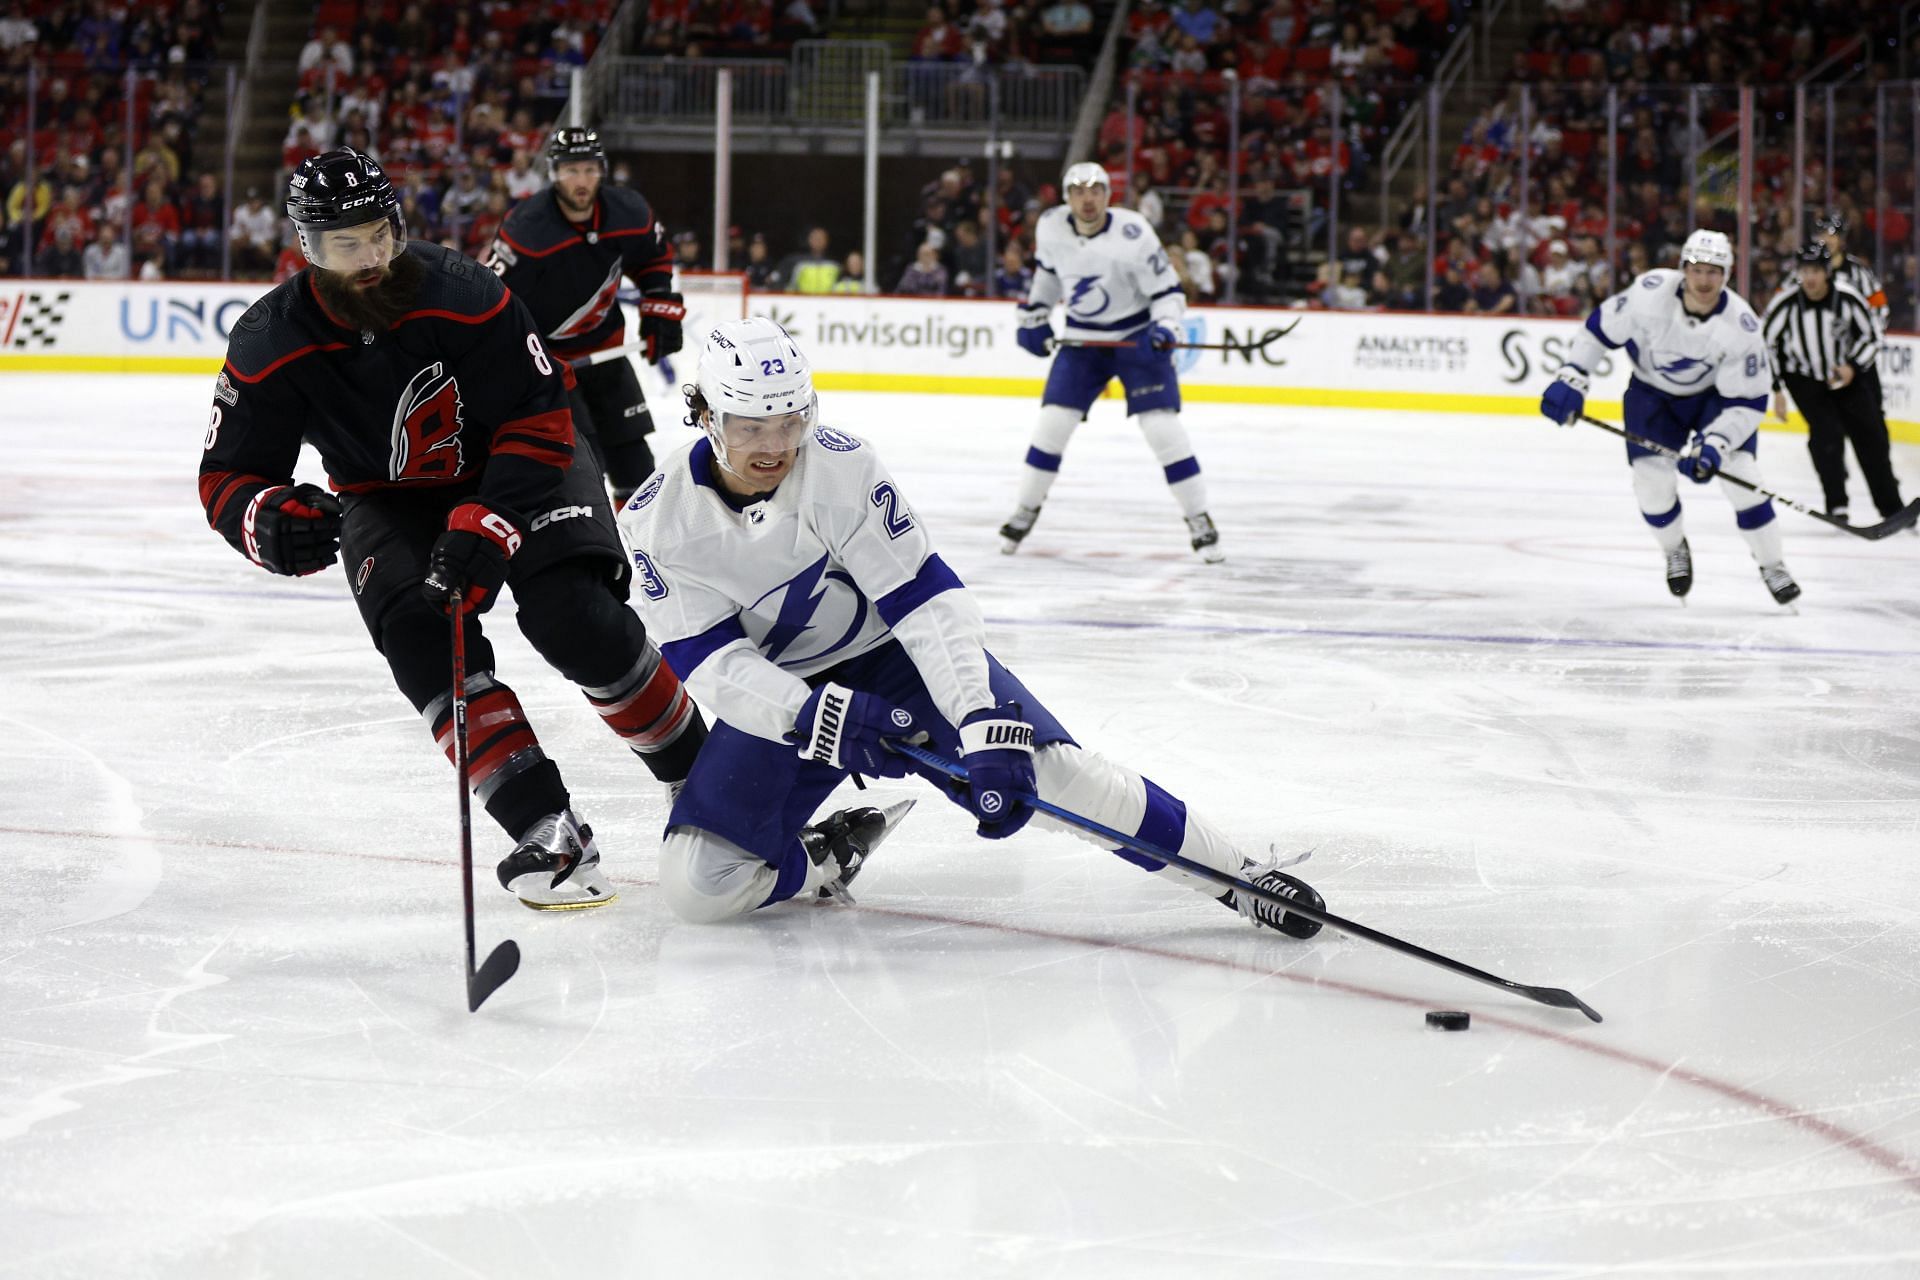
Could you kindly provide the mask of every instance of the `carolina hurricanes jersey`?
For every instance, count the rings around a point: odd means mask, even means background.
[[[436,245],[413,241],[405,249],[426,268],[415,307],[385,333],[352,330],[330,315],[313,290],[310,267],[268,293],[241,316],[232,331],[225,366],[218,376],[199,474],[199,493],[210,524],[243,553],[242,523],[251,501],[266,490],[290,483],[303,440],[316,446],[334,488],[345,492],[439,486],[477,480],[480,500],[517,522],[539,510],[571,464],[574,437],[565,366],[550,358],[525,307],[476,261]]]
[[[1110,208],[1105,225],[1091,237],[1078,234],[1069,207],[1061,204],[1046,211],[1038,221],[1035,234],[1035,272],[1024,311],[1043,313],[1033,323],[1039,323],[1056,303],[1065,303],[1063,338],[1110,339],[1129,336],[1156,320],[1175,328],[1186,307],[1181,287],[1155,231],[1143,216],[1129,209]]]
[[[1742,443],[1756,430],[1773,380],[1760,321],[1746,301],[1727,288],[1710,315],[1695,318],[1684,309],[1682,272],[1658,268],[1643,275],[1625,290],[1595,307],[1573,344],[1567,362],[1589,372],[1596,368],[1602,348],[1627,350],[1635,379],[1666,394],[1683,398],[1716,391],[1728,407],[1715,420],[1720,431],[1735,447]]]
[[[926,530],[868,444],[856,436],[819,427],[773,494],[738,508],[715,482],[713,448],[706,438],[676,452],[630,500],[618,520],[633,555],[638,603],[650,634],[698,702],[735,728],[775,741],[784,740],[810,690],[804,678],[899,639],[944,715],[956,724],[969,712],[994,705],[987,679],[983,618],[959,580],[934,551]]]
[[[507,215],[485,260],[530,308],[552,352],[566,360],[618,345],[624,340],[625,320],[616,296],[623,271],[643,294],[667,291],[672,287],[672,255],[663,230],[644,198],[630,189],[602,183],[591,220],[573,223],[564,216],[551,188],[521,200]]]

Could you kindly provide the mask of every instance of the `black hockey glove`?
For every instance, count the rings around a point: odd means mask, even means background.
[[[492,606],[506,577],[509,559],[521,546],[521,533],[509,520],[476,501],[459,505],[449,514],[447,529],[437,539],[430,552],[429,573],[422,586],[422,595],[443,613],[450,610],[452,592],[462,591],[462,614],[483,613]]]
[[[964,800],[978,821],[977,834],[988,839],[1002,839],[1019,831],[1031,818],[1033,810],[1016,796],[1036,794],[1032,724],[1024,721],[1019,703],[1010,702],[969,714],[959,726],[964,763],[968,772],[968,788]]]
[[[254,499],[243,520],[242,533],[247,556],[276,575],[301,576],[316,573],[332,565],[337,560],[342,520],[340,499],[316,485],[309,483],[267,490]]]
[[[813,689],[796,718],[795,729],[786,736],[797,745],[800,757],[869,777],[905,777],[911,771],[908,759],[887,749],[883,740],[893,738],[924,742],[927,736],[916,726],[913,714],[880,698],[829,682]]]
[[[661,292],[643,296],[639,304],[640,330],[646,362],[652,364],[683,349],[683,324],[686,312],[682,294],[675,292]]]

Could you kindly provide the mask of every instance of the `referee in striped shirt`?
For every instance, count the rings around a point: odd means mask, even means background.
[[[1796,255],[1797,288],[1782,291],[1768,308],[1762,325],[1774,366],[1774,416],[1787,419],[1782,384],[1809,423],[1808,451],[1823,487],[1828,516],[1845,520],[1848,510],[1845,444],[1851,439],[1856,459],[1881,516],[1894,515],[1903,505],[1891,467],[1889,436],[1883,413],[1881,384],[1874,364],[1880,348],[1879,328],[1868,302],[1852,288],[1835,280],[1831,252],[1824,241],[1815,239]]]
[[[1824,243],[1831,252],[1830,282],[1848,286],[1865,299],[1881,333],[1885,333],[1889,318],[1888,300],[1881,282],[1864,260],[1849,254],[1846,247],[1847,222],[1840,212],[1831,212],[1816,222],[1815,240]],[[1800,287],[1797,273],[1791,270],[1780,285],[1781,290],[1791,291]]]

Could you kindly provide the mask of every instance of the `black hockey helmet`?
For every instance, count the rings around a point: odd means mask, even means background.
[[[567,126],[556,128],[550,136],[546,149],[549,179],[556,177],[558,167],[564,163],[589,160],[598,162],[604,174],[607,166],[606,155],[596,131],[586,127]]]
[[[359,226],[385,218],[392,229],[392,252],[397,255],[405,241],[405,228],[398,194],[380,166],[371,158],[351,148],[342,147],[303,160],[289,179],[286,213],[295,225],[304,256],[317,266],[329,266],[323,259],[323,239],[326,232]]]
[[[1814,265],[1829,271],[1832,267],[1832,253],[1825,241],[1816,238],[1807,242],[1795,255],[1796,266]]]
[[[1838,211],[1831,211],[1818,219],[1815,224],[1816,233],[1820,235],[1838,235],[1844,238],[1847,233],[1848,227],[1845,216]]]

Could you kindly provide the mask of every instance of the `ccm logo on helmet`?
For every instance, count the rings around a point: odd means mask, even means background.
[[[530,530],[537,531],[552,523],[578,517],[592,517],[593,507],[574,505],[553,510],[535,517],[530,525]]]

